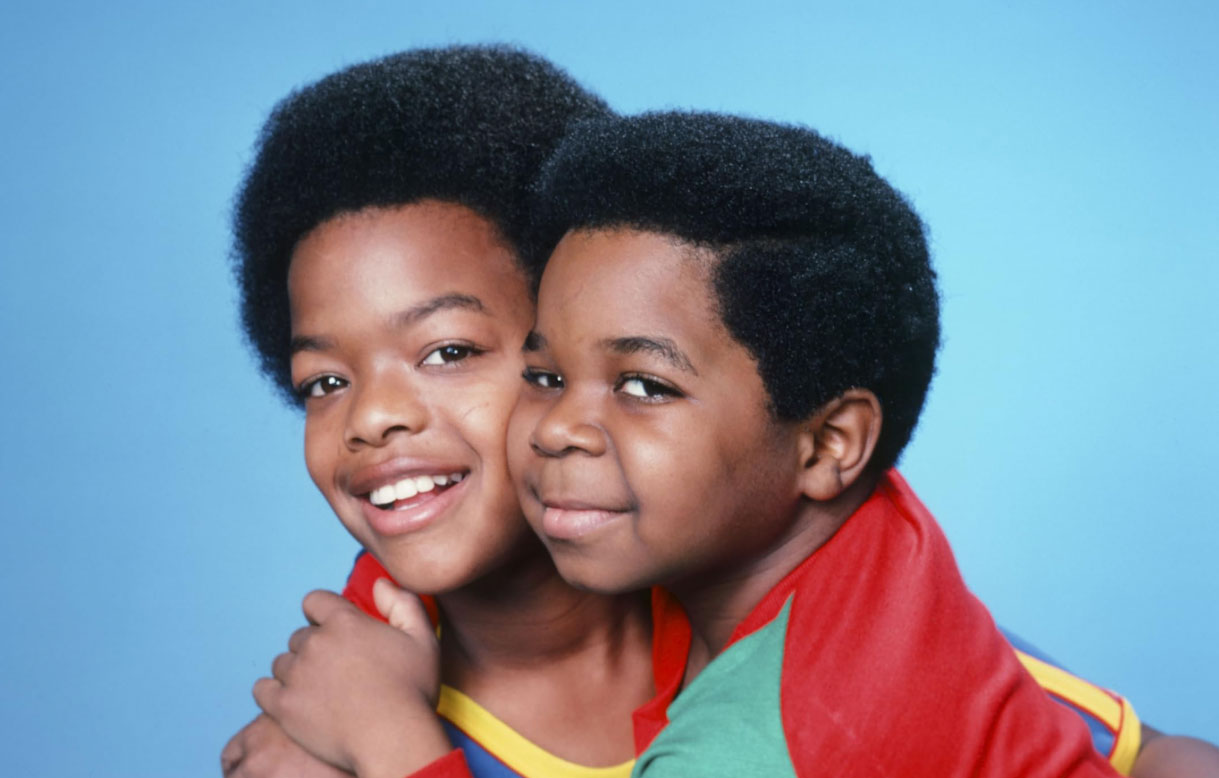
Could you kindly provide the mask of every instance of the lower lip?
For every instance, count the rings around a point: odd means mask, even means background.
[[[572,540],[579,539],[613,522],[625,514],[621,511],[595,510],[571,510],[546,507],[542,519],[542,529],[546,536],[559,540]]]
[[[367,522],[374,531],[383,536],[396,536],[418,531],[430,526],[444,513],[460,499],[470,479],[468,475],[462,481],[441,491],[427,492],[421,494],[425,499],[416,501],[404,507],[396,509],[391,508],[385,509],[375,506],[365,498],[361,500],[361,506]]]

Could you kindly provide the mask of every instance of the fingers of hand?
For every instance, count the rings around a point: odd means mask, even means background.
[[[272,678],[260,678],[255,683],[252,690],[254,698],[259,707],[270,716],[277,719],[280,711],[280,701],[284,691],[284,686],[279,680]]]
[[[310,636],[316,628],[312,627],[303,627],[293,632],[288,642],[288,650],[294,653],[299,653]]]
[[[319,625],[324,623],[332,617],[335,613],[356,607],[334,592],[323,590],[315,590],[306,595],[302,603],[302,610],[311,624]]]
[[[290,674],[293,666],[296,660],[296,654],[288,651],[277,656],[273,661],[271,667],[271,671],[273,678],[284,684],[289,683]]]
[[[386,578],[380,578],[374,584],[373,590],[374,600],[380,612],[393,627],[412,635],[431,634],[433,630],[430,621],[419,597],[403,590],[394,585]]]
[[[246,736],[246,729],[244,729],[231,738],[224,747],[220,756],[222,771],[222,775],[228,778],[247,755]]]
[[[224,778],[342,778],[350,776],[315,757],[289,738],[280,726],[265,713],[254,720],[235,736],[225,748],[221,758]]]

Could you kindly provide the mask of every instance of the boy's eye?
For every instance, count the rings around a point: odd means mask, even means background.
[[[672,386],[653,378],[635,375],[621,377],[615,390],[624,394],[638,399],[655,401],[675,397],[680,397],[682,393]]]
[[[529,384],[541,389],[551,390],[563,388],[564,384],[561,376],[555,373],[537,368],[526,368],[523,374],[524,381]]]
[[[419,365],[442,365],[462,361],[481,352],[471,346],[459,344],[449,344],[439,347],[428,353]]]
[[[297,395],[303,399],[322,397],[349,386],[347,381],[335,375],[328,374],[305,381],[297,387]]]

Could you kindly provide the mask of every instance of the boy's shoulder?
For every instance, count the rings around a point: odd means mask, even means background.
[[[640,761],[642,774],[664,775],[666,763],[679,770],[696,751],[707,755],[706,774],[726,774],[765,759],[773,771],[796,775],[818,773],[950,775],[1111,775],[1078,717],[1049,701],[1026,672],[982,605],[965,588],[944,538],[933,518],[898,474],[891,471],[837,534],[774,588],[737,630],[729,646],[669,707],[671,723]]]
[[[834,630],[841,631],[856,621],[874,622],[878,611],[891,611],[897,619],[915,615],[910,607],[940,593],[938,587],[917,584],[951,583],[947,590],[955,595],[965,591],[951,552],[939,526],[902,476],[894,468],[881,477],[868,498],[832,537],[775,585],[733,632],[729,646],[769,624],[790,602],[801,616],[792,627],[799,632],[811,629],[824,636],[827,625],[820,622],[821,615],[836,615]],[[972,610],[983,606],[971,595],[967,598]],[[909,585],[898,586],[904,579]]]

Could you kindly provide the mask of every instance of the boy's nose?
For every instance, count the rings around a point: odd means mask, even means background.
[[[607,451],[607,436],[592,399],[578,394],[568,387],[557,399],[540,419],[530,438],[530,445],[537,454],[548,457],[558,457],[576,453],[599,456]]]
[[[428,416],[426,404],[408,377],[391,370],[389,375],[381,375],[354,387],[354,394],[349,409],[345,439],[349,448],[357,448],[364,445],[375,446],[385,445],[396,433],[411,434],[420,432],[426,425]]]

